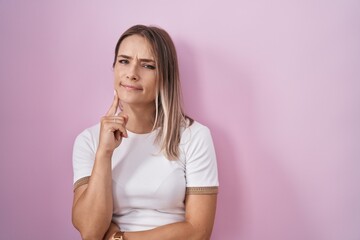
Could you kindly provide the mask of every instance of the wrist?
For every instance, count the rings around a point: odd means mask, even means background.
[[[104,149],[100,147],[97,149],[96,156],[96,157],[105,158],[110,158],[110,160],[113,154],[113,150],[110,150]]]
[[[117,232],[120,231],[120,228],[113,222],[112,221],[107,232],[105,235],[105,236],[104,240],[111,240],[113,239],[113,235]]]
[[[119,231],[115,232],[112,236],[111,240],[125,240],[124,234],[126,233],[124,232]]]

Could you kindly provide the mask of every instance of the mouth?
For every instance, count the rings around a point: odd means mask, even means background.
[[[139,91],[144,90],[140,87],[127,84],[119,84],[127,90],[131,91],[132,90]]]

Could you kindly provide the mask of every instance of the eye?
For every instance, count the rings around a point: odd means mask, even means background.
[[[121,64],[127,64],[130,62],[126,59],[121,59],[117,61]]]
[[[152,65],[148,64],[144,64],[143,67],[146,68],[151,69],[149,70],[154,70],[156,67]]]

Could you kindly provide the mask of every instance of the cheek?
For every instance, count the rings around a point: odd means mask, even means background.
[[[154,93],[156,90],[156,84],[158,80],[157,80],[155,76],[151,76],[150,78],[149,76],[147,83],[148,81],[148,87],[150,90],[151,88]]]
[[[121,78],[121,75],[119,70],[118,69],[114,69],[114,83],[119,83]]]
[[[152,95],[154,99],[156,96],[157,91],[156,84],[156,80],[154,80],[151,89],[152,87]]]

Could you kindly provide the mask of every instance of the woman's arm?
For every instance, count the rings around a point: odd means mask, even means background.
[[[115,233],[119,231],[120,231],[120,229],[115,223],[111,222],[110,226],[103,239],[104,240],[112,240],[112,237],[114,234]]]
[[[186,200],[186,208],[185,221],[166,225],[151,230],[136,232],[126,232],[124,236],[126,240],[185,240],[206,240],[210,239],[211,234],[215,217],[217,196],[216,193],[212,195],[187,195]]]
[[[72,213],[72,218],[73,224],[79,231],[83,239],[87,240],[94,239],[98,240],[103,238],[109,227],[112,218],[113,206],[112,183],[112,171],[111,160],[113,152],[120,144],[123,136],[128,137],[125,126],[127,121],[127,116],[118,116],[116,113],[118,107],[119,101],[117,94],[115,94],[112,105],[106,115],[101,119],[99,143],[96,154],[93,169],[88,183],[81,186],[75,189]]]
[[[112,216],[113,207],[111,163],[111,156],[106,155],[99,152],[98,151],[92,173],[88,183],[77,188],[74,193],[74,197],[72,213],[72,218],[73,224],[79,231],[83,239],[102,239],[109,226]]]

